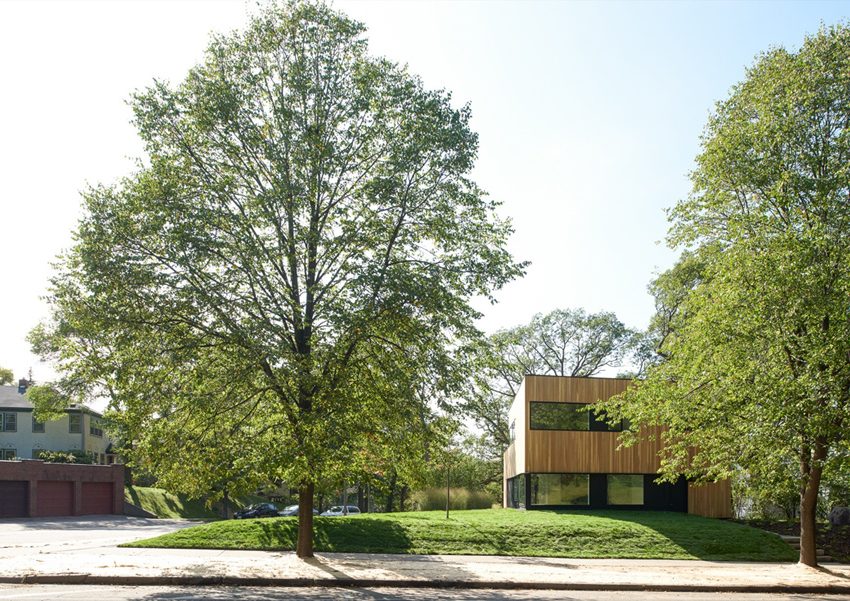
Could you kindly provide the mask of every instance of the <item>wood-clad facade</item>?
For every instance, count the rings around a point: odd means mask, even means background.
[[[674,484],[656,484],[655,479],[660,465],[661,429],[647,429],[645,439],[632,447],[619,449],[619,428],[606,423],[586,406],[623,392],[630,384],[629,379],[540,376],[526,376],[509,412],[512,441],[504,456],[505,507],[607,507],[640,508],[682,511],[710,517],[731,517],[731,490],[728,482],[696,486],[682,480]]]

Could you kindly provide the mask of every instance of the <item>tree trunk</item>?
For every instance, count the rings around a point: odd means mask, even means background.
[[[313,506],[314,484],[310,483],[301,485],[299,492],[298,536],[297,541],[296,553],[299,558],[308,558],[313,557]]]
[[[228,490],[226,485],[223,490],[223,507],[224,519],[230,519],[229,510],[229,499]]]
[[[814,447],[814,451],[811,455],[804,449],[801,470],[804,484],[800,497],[800,553],[799,562],[805,566],[817,567],[816,518],[816,510],[823,465],[827,450],[822,440],[817,440]]]
[[[399,496],[399,511],[403,512],[406,509],[404,509],[409,489],[407,485],[403,485],[400,491]]]
[[[364,504],[365,499],[364,498],[364,490],[362,484],[358,484],[357,491],[357,505],[362,514],[366,512],[366,508]]]
[[[397,478],[397,474],[393,471],[390,481],[385,510],[388,514],[393,511],[394,499],[394,495],[396,486]]]

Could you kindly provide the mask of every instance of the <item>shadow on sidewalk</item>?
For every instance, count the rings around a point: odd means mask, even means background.
[[[328,587],[314,588],[272,588],[240,587],[180,587],[165,591],[159,591],[133,598],[139,601],[184,601],[188,600],[223,601],[232,599],[249,601],[280,601],[284,599],[307,600],[331,600],[342,599],[352,601],[382,601],[386,600],[421,601],[434,601],[434,599],[450,599],[462,601],[476,600],[501,601],[535,598],[524,596],[518,597],[515,591],[489,590],[433,589],[369,588]]]

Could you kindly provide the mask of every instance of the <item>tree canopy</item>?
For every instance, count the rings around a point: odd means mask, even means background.
[[[6,385],[14,383],[14,378],[12,370],[7,368],[0,367],[0,385]]]
[[[815,565],[814,515],[822,474],[831,462],[846,456],[850,439],[850,249],[850,178],[850,28],[829,27],[806,39],[797,53],[778,47],[763,54],[710,117],[692,178],[694,192],[671,211],[671,245],[690,251],[675,268],[655,282],[671,302],[661,304],[673,310],[659,319],[668,325],[659,340],[660,362],[649,371],[647,378],[607,405],[609,411],[637,423],[667,425],[663,474],[672,477],[681,473],[697,479],[725,478],[742,468],[755,478],[792,474],[800,497],[802,539],[800,562]]]
[[[420,457],[435,407],[456,393],[466,375],[458,358],[478,334],[470,297],[485,296],[522,272],[505,248],[511,225],[496,215],[496,206],[470,178],[478,148],[468,106],[454,107],[449,92],[426,89],[420,80],[393,62],[368,55],[364,26],[321,3],[295,2],[260,10],[242,32],[213,36],[203,61],[176,86],[159,81],[132,96],[135,123],[148,154],[136,172],[117,183],[88,189],[74,247],[64,256],[49,293],[54,319],[31,334],[35,350],[59,363],[69,395],[96,384],[111,400],[116,418],[132,442],[131,455],[174,486],[194,493],[230,477],[245,483],[281,479],[300,486],[299,556],[312,555],[312,495],[317,480],[350,478]]]
[[[582,309],[563,309],[535,315],[529,324],[498,332],[490,336],[478,355],[472,388],[467,391],[465,409],[492,440],[497,457],[510,443],[507,414],[525,374],[589,377],[604,369],[621,365],[624,359],[635,347],[638,337],[636,332],[626,327],[612,312],[589,314]]]

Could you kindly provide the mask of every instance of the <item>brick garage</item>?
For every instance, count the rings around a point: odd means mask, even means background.
[[[21,460],[17,461],[0,461],[0,517],[33,517],[72,516],[96,514],[122,514],[124,503],[124,465],[81,465],[48,463],[38,460]]]

